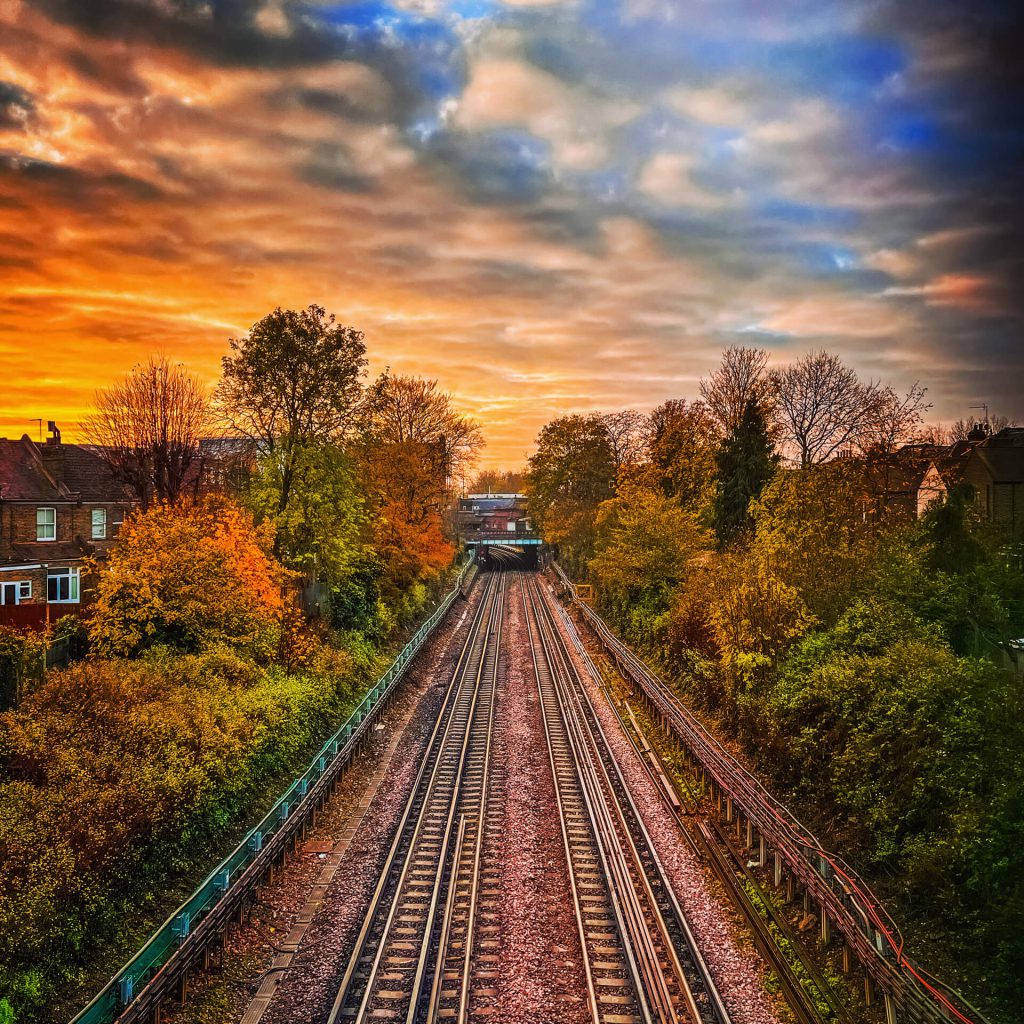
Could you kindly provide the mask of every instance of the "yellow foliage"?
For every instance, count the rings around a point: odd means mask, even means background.
[[[209,497],[191,505],[156,505],[127,519],[101,575],[90,631],[94,652],[108,656],[131,655],[160,643],[187,650],[199,650],[215,643],[227,643],[265,657],[277,646],[284,603],[282,589],[287,573],[272,556],[270,527],[257,527],[248,513],[224,498]]]

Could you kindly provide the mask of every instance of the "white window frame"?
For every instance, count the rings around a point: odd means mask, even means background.
[[[56,541],[57,531],[57,519],[55,507],[42,506],[36,508],[36,542],[52,542]],[[51,513],[51,521],[48,523],[42,521],[43,513]],[[52,528],[52,536],[47,536],[42,535],[42,531],[47,527]]]
[[[18,605],[24,600],[30,600],[32,595],[32,580],[0,580],[0,598],[3,595],[5,588],[10,586],[15,588],[15,595],[13,605]]]
[[[80,604],[80,570],[76,568],[49,570],[47,577],[47,604]],[[68,598],[54,598],[50,598],[50,580],[60,580],[68,579]],[[58,582],[58,594],[60,585]]]
[[[103,540],[107,539],[108,531],[108,516],[107,509],[103,508],[95,508],[91,510],[91,540]],[[98,530],[97,525],[97,516],[101,517],[101,522]]]

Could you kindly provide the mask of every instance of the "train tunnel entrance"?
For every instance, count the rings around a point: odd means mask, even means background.
[[[540,549],[539,545],[522,546],[499,544],[481,545],[478,549],[477,560],[482,572],[500,569],[523,571],[528,570],[535,570],[539,568],[539,559],[538,554]]]

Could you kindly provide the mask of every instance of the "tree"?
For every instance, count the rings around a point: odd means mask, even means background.
[[[473,420],[457,411],[449,395],[439,390],[437,381],[407,376],[387,376],[382,381],[373,402],[372,435],[375,444],[386,446],[416,445],[429,464],[431,475],[436,484],[436,500],[440,506],[446,498],[452,481],[460,476],[472,463],[483,442],[479,427]]]
[[[779,460],[768,432],[763,413],[757,402],[750,400],[739,424],[722,443],[716,458],[718,482],[713,509],[714,529],[720,545],[724,547],[747,529],[751,521],[749,510],[751,501],[757,497],[775,472]]]
[[[661,487],[666,496],[678,498],[682,507],[699,513],[708,508],[713,499],[716,468],[715,457],[718,446],[715,422],[702,401],[689,403],[684,399],[666,401],[652,412],[650,419],[649,457],[658,474]]]
[[[996,415],[990,416],[986,415],[985,419],[979,420],[972,416],[956,420],[949,429],[949,443],[970,439],[973,435],[980,433],[983,437],[997,433],[1010,424],[1009,418],[1003,415]]]
[[[924,401],[927,389],[916,382],[902,395],[889,386],[879,389],[867,410],[861,426],[859,440],[861,450],[868,458],[892,455],[902,446],[922,440],[921,428],[924,414],[931,408],[931,403]]]
[[[527,480],[527,472],[523,470],[483,470],[475,476],[468,487],[469,493],[520,493],[524,490]]]
[[[172,364],[162,355],[134,367],[125,378],[108,389],[96,393],[94,413],[83,423],[85,436],[119,481],[123,483],[144,508],[154,501],[177,502],[189,491],[194,494],[201,481],[202,458],[199,441],[213,430],[213,420],[206,388],[180,364]]]
[[[922,428],[923,413],[931,407],[925,400],[926,389],[916,381],[903,396],[888,386],[880,389],[868,408],[860,430],[858,444],[864,460],[866,489],[874,505],[876,518],[880,519],[891,512],[890,498],[905,487],[909,469],[920,478],[920,460],[934,455],[919,447],[901,452],[906,445],[936,444]]]
[[[861,440],[869,423],[880,418],[876,411],[880,406],[881,391],[876,384],[863,384],[853,370],[847,367],[833,354],[820,351],[809,353],[790,365],[772,374],[776,411],[783,438],[796,451],[801,467],[828,460]]]
[[[126,519],[100,577],[89,634],[95,653],[108,656],[131,656],[160,643],[192,652],[221,643],[267,658],[278,642],[279,620],[284,604],[281,593],[286,573],[270,553],[270,530],[254,526],[251,516],[229,500],[211,496],[195,504],[157,505]]]
[[[800,469],[780,469],[749,508],[755,528],[750,551],[758,571],[772,573],[797,591],[812,613],[827,624],[833,622],[872,568],[875,555],[872,531],[864,519],[862,466],[854,460],[836,460],[830,463],[813,465]]]
[[[733,346],[724,351],[720,367],[700,383],[700,394],[722,438],[739,428],[748,404],[752,403],[757,407],[766,423],[770,421],[772,406],[772,386],[766,370],[768,355],[764,350]]]
[[[278,552],[285,565],[302,572],[310,579],[341,585],[351,573],[356,571],[363,557],[368,515],[365,498],[361,490],[356,460],[341,445],[331,442],[312,442],[298,448],[291,497],[286,509],[279,511],[277,505],[281,487],[279,462],[270,455],[264,456],[242,490],[246,503],[259,521],[273,524]]]
[[[648,424],[647,418],[635,410],[629,409],[602,415],[601,419],[606,431],[614,468],[613,487],[617,487],[623,473],[627,468],[639,465],[644,457]]]
[[[312,304],[304,311],[276,309],[253,325],[247,336],[230,341],[231,353],[222,360],[222,377],[215,394],[216,404],[229,431],[253,440],[261,456],[272,456],[279,464],[278,512],[287,509],[299,462],[310,443],[343,440],[352,434],[365,410],[363,384],[367,363],[362,332],[335,323],[335,316]]]
[[[615,466],[607,431],[599,415],[576,415],[559,418],[545,425],[538,436],[537,450],[530,459],[529,505],[531,518],[548,543],[564,546],[570,559],[580,566],[592,551],[594,518],[598,504],[612,496]]]
[[[630,621],[632,635],[645,642],[649,641],[658,619],[669,607],[673,590],[684,577],[693,557],[707,548],[709,538],[693,514],[684,510],[676,499],[666,497],[659,489],[645,486],[641,483],[626,482],[614,497],[602,503],[597,510],[595,553],[589,564],[590,575],[599,586],[603,603],[613,608],[618,619]]]

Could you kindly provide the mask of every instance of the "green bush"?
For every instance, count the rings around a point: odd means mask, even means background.
[[[55,984],[68,978],[85,946],[116,926],[123,912],[123,897],[143,880],[188,868],[203,848],[246,812],[284,770],[295,765],[333,728],[356,698],[349,678],[333,674],[291,675],[278,667],[263,669],[223,648],[186,657],[158,648],[142,661],[92,661],[53,674],[15,711],[0,715],[0,959],[0,995],[19,1016],[39,1005]],[[350,659],[343,655],[340,667],[350,668]]]

